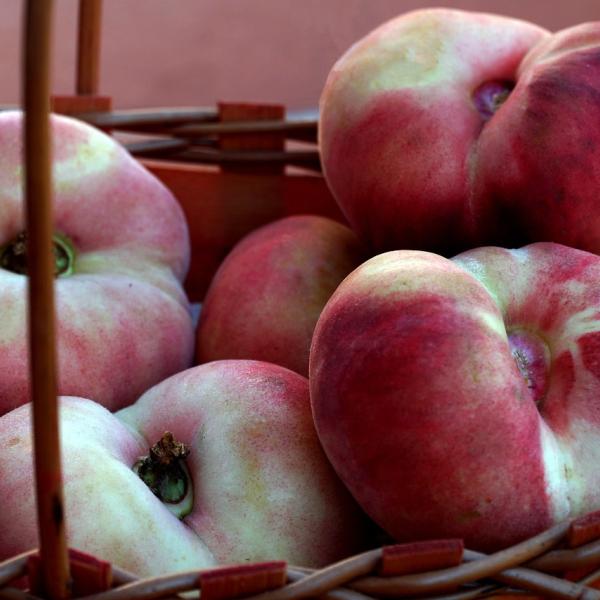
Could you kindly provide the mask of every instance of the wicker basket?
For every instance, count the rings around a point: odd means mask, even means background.
[[[335,600],[416,597],[458,599],[513,596],[600,599],[600,512],[573,521],[562,523],[526,541],[489,556],[463,548],[462,540],[435,540],[376,548],[316,571],[279,562],[238,565],[141,580],[102,559],[67,549],[62,516],[62,489],[58,457],[57,420],[53,323],[48,308],[53,306],[52,271],[46,261],[51,235],[48,116],[49,105],[48,60],[51,0],[30,0],[27,5],[24,34],[26,61],[24,83],[27,221],[30,234],[30,309],[36,469],[38,508],[41,548],[0,563],[0,598],[18,599],[83,597],[96,599],[171,598],[185,592],[199,592],[204,600],[251,597],[255,600],[290,600],[319,597]],[[100,14],[101,0],[80,0],[80,16],[77,94],[52,98],[53,111],[72,114],[108,131],[134,133],[143,138],[129,143],[129,149],[170,188],[181,203],[189,222],[192,245],[192,264],[186,287],[191,300],[200,301],[217,266],[236,241],[253,228],[285,215],[307,212],[342,219],[319,171],[315,115],[285,116],[284,107],[226,103],[215,109],[187,109],[112,111],[110,99],[97,94]],[[286,150],[286,139],[303,143],[299,150]],[[300,166],[303,170],[289,171],[284,165]],[[200,188],[204,199],[196,197]]]

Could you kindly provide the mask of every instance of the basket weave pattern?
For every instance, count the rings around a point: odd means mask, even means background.
[[[145,579],[140,579],[102,560],[72,551],[70,557],[74,596],[97,600],[127,600],[171,597],[183,592],[200,591],[203,600],[223,600],[246,597],[256,600],[295,600],[318,597],[334,600],[365,600],[369,598],[396,598],[413,597],[462,599],[520,595],[593,600],[600,597],[600,563],[600,511],[556,526],[515,546],[490,555],[464,549],[460,540],[425,541],[377,548],[317,570],[288,565],[280,561],[217,568],[204,571],[193,571]],[[0,564],[0,598],[25,599],[35,597],[39,573],[36,552],[32,551]],[[33,594],[21,590],[25,585]]]

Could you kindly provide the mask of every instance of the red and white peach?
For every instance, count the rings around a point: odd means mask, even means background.
[[[60,394],[90,397],[112,410],[133,402],[147,388],[168,376],[190,366],[193,358],[194,331],[189,304],[181,284],[188,267],[190,251],[187,225],[181,208],[171,193],[109,136],[75,119],[53,115],[51,122],[53,161],[56,278],[55,283]],[[27,271],[26,237],[22,188],[22,114],[16,110],[0,113],[0,303],[3,307],[0,340],[0,415],[29,400],[29,384],[26,301]]]
[[[515,250],[490,247],[477,248],[449,259],[425,251],[389,251],[367,261],[345,279],[325,307],[316,327],[310,358],[310,380],[314,419],[320,439],[336,471],[368,514],[399,541],[460,536],[469,547],[490,551],[516,543],[560,521],[600,508],[600,302],[600,256],[552,243],[537,243]]]
[[[442,8],[410,11],[380,26],[351,47],[332,68],[321,96],[320,146],[326,179],[337,201],[353,228],[380,250],[419,249],[449,254],[482,245],[517,247],[530,242],[554,241],[600,254],[600,214],[597,191],[600,186],[600,59],[600,22],[581,24],[553,34],[529,22],[496,15]]]
[[[217,565],[282,559],[298,565],[321,566],[362,549],[367,520],[333,470],[321,448],[312,420],[307,379],[282,367],[260,361],[218,361],[182,371],[147,391],[137,402],[113,414],[95,402],[75,397],[60,398],[61,443],[68,546],[77,548],[144,577]],[[0,418],[0,490],[4,501],[0,517],[0,561],[37,546],[30,407],[27,403]],[[168,471],[155,470],[156,464],[138,460],[148,455],[149,447],[163,439],[166,430],[174,437],[161,447],[175,449]],[[141,479],[144,464],[149,466]]]

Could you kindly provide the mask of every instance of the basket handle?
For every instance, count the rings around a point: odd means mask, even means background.
[[[97,95],[99,86],[100,57],[101,37],[101,24],[102,0],[79,0],[79,16],[77,62],[76,94],[81,95]]]
[[[55,342],[54,277],[52,243],[53,223],[52,212],[51,153],[49,104],[50,100],[50,59],[53,0],[26,0],[23,37],[24,41],[23,87],[24,123],[25,208],[28,237],[28,308],[31,397],[33,404],[33,425],[36,495],[42,578],[44,595],[53,600],[61,600],[68,597],[70,580],[65,529],[63,493],[58,426],[57,381],[57,364]]]

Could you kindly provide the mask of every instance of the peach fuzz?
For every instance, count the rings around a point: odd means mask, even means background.
[[[424,251],[391,251],[370,259],[346,278],[325,307],[315,330],[310,359],[311,398],[318,435],[333,466],[366,512],[398,541],[460,536],[468,547],[490,551],[516,543],[560,521],[600,508],[600,477],[597,467],[600,456],[600,294],[596,283],[600,278],[600,256],[552,243],[536,243],[514,251],[491,246],[468,251],[450,260]]]
[[[332,67],[321,96],[320,145],[325,175],[332,192],[352,227],[379,250],[420,249],[448,255],[480,245],[518,246],[537,241],[554,241],[600,254],[600,212],[597,199],[600,177],[598,141],[600,137],[600,22],[581,24],[553,34],[531,23],[498,15],[441,8],[410,11],[378,27],[351,47]]]
[[[181,284],[187,272],[190,252],[187,225],[182,210],[170,191],[136,161],[114,140],[102,132],[74,119],[53,115],[51,121],[54,195],[53,204],[56,236],[55,243],[61,265],[55,281],[60,394],[93,398],[112,410],[131,403],[147,388],[168,376],[191,365],[193,357],[193,325],[188,301]],[[3,324],[0,336],[0,415],[29,400],[26,319],[26,262],[18,239],[25,229],[22,184],[22,114],[16,110],[0,113],[0,267],[0,301],[3,307]]]
[[[199,364],[213,360],[242,358],[262,360],[279,364],[306,376],[308,372],[308,357],[313,330],[323,306],[345,276],[367,258],[366,250],[360,243],[357,237],[346,225],[324,217],[313,215],[299,215],[281,219],[257,229],[241,240],[224,260],[212,281],[202,306],[197,332],[196,359]]]
[[[60,421],[68,545],[95,555],[142,576],[148,576],[227,564],[283,559],[297,565],[322,566],[363,548],[366,518],[334,472],[320,446],[312,420],[307,379],[285,368],[258,361],[218,361],[182,371],[147,391],[138,401],[113,415],[94,401],[72,397],[60,398]],[[0,516],[0,561],[37,545],[33,490],[30,409],[29,403],[0,418],[0,480],[5,500]],[[186,460],[191,506],[177,517],[131,468],[167,430],[190,450]]]

